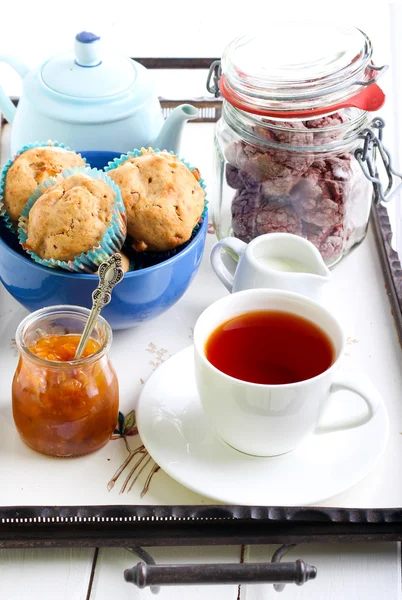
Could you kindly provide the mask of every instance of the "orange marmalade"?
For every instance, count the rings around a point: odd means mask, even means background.
[[[13,417],[18,431],[24,442],[33,449],[44,454],[61,457],[70,457],[84,455],[99,449],[109,440],[117,421],[119,396],[117,376],[106,353],[102,352],[100,343],[92,338],[88,340],[82,357],[75,362],[74,357],[80,339],[79,335],[67,334],[65,335],[46,335],[27,347],[28,351],[21,354],[12,385]]]
[[[36,342],[29,346],[29,351],[38,356],[47,360],[56,361],[73,361],[80,339],[79,335],[68,334],[70,335],[49,335],[41,338]],[[85,358],[94,354],[100,349],[100,345],[98,341],[91,338],[87,342],[86,346],[82,354],[82,358]]]

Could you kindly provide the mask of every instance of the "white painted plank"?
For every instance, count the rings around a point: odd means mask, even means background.
[[[301,544],[291,551],[282,561],[293,561],[299,558],[311,565],[316,566],[318,571],[316,580],[308,582],[302,586],[287,585],[279,597],[271,585],[251,585],[242,587],[241,600],[394,600],[400,600],[401,596],[400,573],[400,558],[399,543],[387,543],[320,544]],[[273,553],[278,546],[251,546],[246,560],[254,562],[270,561]]]
[[[301,558],[318,569],[317,579],[300,587],[289,584],[279,598],[285,600],[376,600],[382,598],[389,600],[400,600],[400,558],[397,543],[379,544],[311,545],[303,544],[288,554],[287,560]],[[83,549],[44,549],[40,550],[1,550],[0,555],[1,600],[85,600],[91,568],[93,550]],[[149,590],[141,592],[123,580],[123,571],[137,563],[137,558],[124,549],[105,549],[100,550],[91,596],[91,600],[107,600],[111,597],[133,600],[150,597]],[[176,547],[172,548],[150,548],[150,552],[159,563],[223,562],[238,562],[240,548],[188,548]],[[163,600],[205,599],[206,587],[187,586],[182,588],[176,587],[163,588],[159,597]],[[266,600],[278,598],[270,585],[242,586],[241,600]],[[207,597],[222,600],[235,600],[237,596],[237,586],[210,586]],[[249,561],[269,561],[277,546],[257,546],[250,548]]]
[[[0,550],[0,596],[2,600],[86,600],[92,565],[94,549],[82,548],[68,549],[64,548],[50,549],[42,549]]]
[[[132,584],[124,581],[123,574],[125,569],[130,568],[140,561],[135,555],[124,549],[118,549],[100,548],[90,600],[108,600],[115,598],[121,600],[144,600],[153,597],[149,589],[140,590]],[[152,555],[156,562],[162,564],[171,563],[175,564],[192,563],[221,563],[233,562],[238,563],[240,558],[240,546],[234,547],[185,547],[147,548],[148,552]],[[162,600],[203,600],[207,597],[213,600],[236,600],[238,587],[233,585],[225,586],[184,586],[162,587],[158,597]]]

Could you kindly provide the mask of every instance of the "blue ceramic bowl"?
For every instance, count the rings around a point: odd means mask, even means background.
[[[187,289],[195,275],[202,259],[207,229],[207,219],[204,220],[192,241],[181,251],[162,263],[140,270],[127,273],[122,281],[114,289],[111,302],[103,309],[102,314],[114,329],[126,329],[156,317],[168,309],[179,300]],[[54,270],[35,263],[22,249],[16,236],[0,223],[0,279],[10,294],[21,304],[31,312],[50,305],[67,304],[90,307],[92,301],[91,294],[98,284],[98,275],[70,273],[66,271]],[[93,167],[102,168],[121,153],[109,152],[82,152],[81,153]]]

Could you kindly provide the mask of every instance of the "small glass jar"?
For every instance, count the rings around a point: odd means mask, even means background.
[[[328,26],[319,28],[313,22],[307,28],[287,23],[275,27],[275,36],[246,36],[234,40],[226,49],[219,67],[211,67],[210,75],[215,71],[215,91],[223,96],[222,116],[215,129],[216,164],[218,188],[214,204],[213,222],[218,238],[232,235],[247,243],[259,235],[272,232],[287,232],[307,238],[318,248],[327,265],[331,267],[364,239],[367,231],[373,194],[373,183],[364,171],[360,160],[365,146],[364,159],[372,165],[375,157],[373,140],[377,140],[369,112],[382,106],[385,96],[375,82],[383,67],[375,67],[371,61],[372,51],[371,42],[364,33],[352,27]],[[370,144],[364,143],[369,135]]]
[[[12,402],[15,425],[22,439],[30,448],[44,454],[57,457],[74,457],[88,454],[104,446],[110,438],[117,423],[119,400],[118,380],[108,355],[112,340],[112,332],[110,326],[102,317],[98,318],[91,336],[99,346],[95,353],[84,358],[62,362],[42,358],[29,349],[45,336],[58,336],[81,335],[89,314],[89,309],[73,306],[55,306],[36,311],[25,318],[20,324],[16,333],[16,342],[20,355],[12,386]]]

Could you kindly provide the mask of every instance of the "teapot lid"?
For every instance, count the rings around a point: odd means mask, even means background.
[[[51,58],[42,66],[41,77],[44,84],[54,91],[67,96],[79,98],[104,98],[117,95],[122,93],[133,85],[137,76],[136,63],[128,58],[114,54],[102,55],[100,37],[92,33],[83,31],[75,36],[74,52],[64,53]]]

